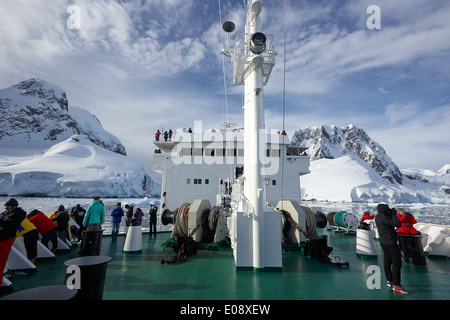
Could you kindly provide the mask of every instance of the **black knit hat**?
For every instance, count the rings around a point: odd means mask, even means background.
[[[379,204],[377,207],[378,214],[379,213],[385,215],[387,215],[389,211],[389,206],[386,204]]]
[[[19,205],[17,200],[13,198],[10,199],[6,202],[5,202],[4,206],[10,207],[11,206],[17,207]]]

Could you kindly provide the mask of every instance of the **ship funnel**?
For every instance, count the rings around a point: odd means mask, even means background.
[[[165,209],[162,214],[161,217],[161,221],[164,226],[168,225],[169,224],[175,224],[175,219],[174,212],[169,210],[170,209]]]

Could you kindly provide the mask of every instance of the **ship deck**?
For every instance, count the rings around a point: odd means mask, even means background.
[[[103,299],[109,300],[291,300],[450,300],[450,262],[448,258],[426,258],[427,266],[410,265],[403,261],[402,272],[402,284],[411,294],[405,295],[392,292],[386,285],[383,268],[383,257],[380,245],[376,240],[377,257],[358,256],[355,252],[356,235],[320,230],[328,235],[329,246],[334,247],[330,257],[339,256],[342,261],[348,261],[350,265],[341,267],[322,263],[305,256],[303,252],[294,250],[283,253],[283,267],[281,271],[272,271],[236,270],[232,250],[216,251],[200,250],[186,261],[173,264],[162,264],[161,259],[174,255],[174,251],[161,245],[169,239],[170,233],[159,233],[156,238],[143,234],[143,250],[129,254],[123,251],[125,237],[120,235],[115,242],[108,236],[103,236],[101,254],[112,258],[107,267]],[[79,256],[77,247],[73,247],[70,251],[58,251],[54,258],[40,259],[36,261],[36,271],[15,273],[10,280],[13,284],[11,289],[0,289],[0,297],[23,290],[42,286],[63,284],[66,270],[64,262]],[[368,289],[367,282],[372,273],[367,272],[370,265],[379,265],[381,272],[381,289]]]

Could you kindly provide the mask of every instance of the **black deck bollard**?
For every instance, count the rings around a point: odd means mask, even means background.
[[[21,291],[11,294],[2,298],[1,300],[69,300],[74,298],[78,290],[70,289],[65,285],[54,285],[52,286],[47,286],[34,288]]]
[[[69,260],[64,263],[66,267],[75,266],[79,267],[81,275],[80,287],[75,298],[77,300],[102,300],[104,288],[107,265],[112,259],[111,257],[103,256],[86,256]],[[67,272],[64,282],[66,285],[68,279],[71,274]]]
[[[418,265],[426,265],[426,261],[421,240],[423,236],[419,235],[399,234],[399,243],[403,259],[409,264]]]
[[[103,230],[84,230],[83,232],[80,253],[81,256],[98,256],[100,255],[102,240]]]

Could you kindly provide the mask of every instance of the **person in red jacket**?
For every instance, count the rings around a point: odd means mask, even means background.
[[[37,228],[39,232],[42,236],[41,242],[44,246],[48,247],[48,242],[51,241],[52,243],[52,250],[51,248],[52,253],[55,253],[57,248],[57,225],[42,212],[35,209],[28,214],[27,219]]]
[[[371,215],[370,212],[371,211],[365,211],[362,218],[360,222],[362,223],[366,221],[364,220],[371,220],[375,218],[375,215]]]
[[[409,213],[404,211],[404,209],[400,208],[397,211],[397,216],[401,223],[403,223],[401,227],[397,228],[397,232],[403,234],[408,234],[417,235],[418,231],[412,226],[417,223],[413,215]]]

